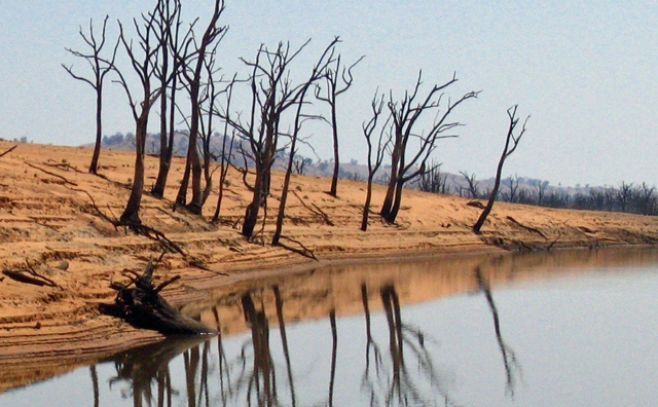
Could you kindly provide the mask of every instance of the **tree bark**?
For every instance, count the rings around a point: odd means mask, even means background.
[[[139,211],[143,192],[145,168],[144,157],[145,142],[148,120],[148,108],[144,105],[142,114],[137,122],[136,129],[136,156],[133,183],[130,196],[128,202],[119,220],[123,223],[141,224],[141,220],[139,216]]]
[[[170,163],[167,159],[167,154],[169,149],[167,133],[167,106],[166,87],[167,83],[166,78],[168,70],[168,54],[166,46],[162,51],[162,68],[161,86],[163,89],[163,94],[160,101],[160,147],[159,168],[156,182],[151,191],[152,195],[159,198],[163,198]]]
[[[397,178],[399,159],[399,148],[395,147],[392,156],[392,162],[391,173],[385,197],[380,213],[381,216],[386,219],[389,216],[393,202],[394,197],[395,187],[397,183]]]
[[[389,213],[386,219],[388,223],[395,223],[398,214],[400,209],[403,185],[403,183],[399,178],[395,187],[394,199],[393,204]]]
[[[98,170],[98,166],[101,148],[102,140],[102,86],[99,86],[95,89],[97,90],[96,107],[96,138],[94,150],[89,170],[90,173],[96,175]]]
[[[254,191],[251,203],[247,207],[245,213],[244,222],[242,228],[242,235],[249,239],[252,237],[257,222],[259,209],[261,204],[263,189],[262,184],[263,170],[256,168],[256,179],[254,185]]]
[[[295,134],[292,141],[291,150],[284,180],[277,217],[275,232],[272,241],[272,245],[278,245],[282,232],[283,223],[285,215],[285,210],[289,188],[296,147],[297,135]]]
[[[367,231],[369,214],[369,210],[371,202],[372,192],[372,184],[373,176],[372,174],[368,177],[367,184],[367,192],[363,210],[361,228],[362,231]]]
[[[503,166],[505,159],[505,153],[503,153],[499,162],[497,169],[494,185],[486,205],[477,221],[473,227],[474,233],[478,234],[482,233],[480,231],[487,217],[491,211],[493,207],[500,185],[500,179],[502,172]],[[507,149],[507,143],[506,146],[505,152]]]
[[[511,129],[508,134],[503,152],[498,163],[494,185],[486,205],[473,227],[473,232],[477,234],[481,234],[480,230],[492,209],[497,195],[499,190],[501,179],[503,167],[505,160],[507,156],[511,133]]]
[[[337,128],[336,108],[334,99],[334,103],[331,104],[332,123],[333,137],[333,142],[334,164],[330,194],[335,197],[337,196],[337,187],[339,171],[340,166],[339,161],[338,133]]]

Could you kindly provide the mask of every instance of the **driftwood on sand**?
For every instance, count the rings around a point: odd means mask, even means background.
[[[145,271],[141,275],[133,271],[129,272],[130,283],[126,284],[114,282],[109,286],[117,292],[114,304],[102,306],[101,311],[107,314],[122,318],[134,326],[141,328],[156,330],[164,334],[185,334],[189,335],[200,334],[212,334],[217,333],[212,329],[210,329],[199,322],[183,315],[159,294],[165,287],[178,280],[179,276],[167,280],[155,286],[153,280],[153,275],[155,268],[153,262],[149,261]]]

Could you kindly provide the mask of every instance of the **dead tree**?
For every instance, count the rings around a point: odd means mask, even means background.
[[[439,85],[434,85],[424,98],[419,99],[419,93],[422,82],[422,70],[418,76],[415,87],[411,92],[406,91],[401,100],[394,100],[392,92],[389,97],[388,106],[393,124],[393,144],[391,154],[391,173],[385,199],[380,214],[389,223],[394,223],[400,210],[403,188],[405,184],[426,172],[426,164],[433,151],[437,148],[437,142],[441,139],[456,137],[456,135],[444,135],[462,123],[448,121],[449,116],[460,104],[469,99],[478,97],[479,92],[468,92],[453,102],[449,100],[442,111],[444,91],[458,80],[454,75],[451,80]],[[436,117],[428,131],[424,133],[417,130],[420,119],[430,112],[435,112]],[[415,138],[418,142],[418,148],[414,152],[408,143]]]
[[[72,66],[68,67],[63,64],[61,65],[74,79],[79,80],[91,86],[96,91],[96,137],[93,155],[89,169],[89,173],[97,174],[102,140],[102,101],[104,80],[106,75],[111,71],[114,63],[119,43],[118,40],[114,48],[111,57],[106,60],[101,54],[106,44],[106,29],[109,16],[105,16],[99,40],[95,37],[93,26],[93,21],[90,20],[88,33],[85,33],[81,26],[79,32],[80,36],[90,49],[89,53],[82,52],[67,48],[66,49],[71,55],[84,59],[89,64],[94,76],[90,79],[80,76],[73,72]]]
[[[509,202],[513,203],[517,201],[518,199],[518,190],[520,181],[517,175],[508,178],[508,186],[507,184],[509,191],[508,199],[509,197]]]
[[[226,148],[228,135],[229,124],[229,120],[224,120],[224,129],[222,137],[222,147],[220,155],[218,159],[220,167],[218,194],[216,208],[212,219],[212,223],[218,223],[220,219],[221,207],[223,199],[226,179],[232,160],[233,149],[235,138],[235,132],[233,131],[229,144],[228,153]],[[230,116],[231,103],[233,91],[233,88],[236,82],[236,78],[235,75],[225,90],[226,98],[226,111]],[[217,114],[213,104],[210,114]]]
[[[297,175],[304,175],[305,167],[306,169],[307,160],[305,159],[295,159],[294,164],[294,173]]]
[[[135,51],[132,40],[127,40],[124,32],[123,25],[119,22],[120,33],[119,37],[133,68],[137,75],[142,89],[141,101],[138,105],[121,70],[112,64],[113,69],[117,74],[119,79],[117,81],[123,88],[128,98],[129,105],[136,124],[135,138],[136,142],[136,155],[133,182],[129,199],[125,209],[120,218],[121,223],[127,225],[137,225],[141,224],[139,213],[143,191],[145,171],[145,147],[147,132],[148,119],[151,108],[164,89],[160,87],[153,89],[152,79],[157,68],[158,53],[161,47],[155,32],[156,25],[155,20],[158,13],[157,9],[141,15],[141,24],[137,19],[133,20],[139,44],[140,54]]]
[[[622,181],[621,185],[617,191],[617,199],[620,208],[622,212],[627,212],[628,208],[628,204],[632,197],[633,191],[633,184]]]
[[[546,194],[547,189],[549,185],[549,181],[540,181],[537,186],[537,203],[540,207],[541,206],[543,205]]]
[[[651,215],[655,213],[656,209],[656,198],[655,193],[656,189],[655,187],[651,187],[644,182],[642,182],[637,191],[636,196],[637,203],[638,209],[637,207],[638,212],[644,215]]]
[[[200,105],[203,106],[204,102],[207,103],[205,123],[203,119],[203,109],[199,124],[199,135],[201,143],[201,149],[203,176],[205,184],[202,194],[202,207],[212,192],[212,182],[213,172],[210,164],[218,158],[211,152],[211,144],[214,130],[213,123],[214,114],[213,107],[221,92],[217,87],[214,78],[216,71],[214,66],[215,62],[216,49],[213,49],[204,63],[207,77],[204,94],[201,98]]]
[[[160,80],[160,86],[163,90],[163,96],[160,100],[160,149],[159,166],[156,181],[151,190],[153,197],[163,198],[171,163],[175,140],[175,109],[179,63],[176,58],[170,58],[171,54],[182,53],[181,44],[185,42],[180,40],[180,29],[182,24],[180,16],[181,5],[179,0],[175,0],[173,6],[170,0],[159,1],[158,10],[158,36],[161,45],[160,60],[160,68],[155,75]],[[169,97],[167,97],[168,80],[170,80]],[[167,105],[168,98],[171,103]]]
[[[219,112],[220,117],[228,122],[244,142],[238,145],[244,161],[243,180],[248,190],[252,192],[252,198],[246,209],[241,233],[248,239],[252,239],[258,220],[260,208],[265,208],[270,189],[271,169],[280,150],[279,139],[282,133],[280,129],[283,115],[292,107],[298,106],[301,95],[306,93],[308,86],[307,80],[297,85],[292,84],[289,73],[291,64],[308,44],[310,40],[293,50],[289,43],[279,43],[275,50],[271,50],[263,45],[260,46],[253,61],[242,59],[243,63],[252,70],[248,81],[251,93],[250,109],[246,119],[242,120],[241,116],[229,114],[226,109]],[[248,180],[249,171],[248,166],[249,162],[253,163],[254,176],[252,185]],[[241,147],[245,143],[249,149]]]
[[[467,184],[468,190],[471,198],[477,199],[479,197],[478,182],[476,181],[476,177],[475,173],[470,174],[470,176],[467,172],[463,171],[460,171],[459,174],[463,177]]]
[[[163,289],[179,279],[179,275],[154,286],[154,278],[155,264],[150,260],[145,270],[142,274],[133,271],[129,272],[130,283],[126,284],[112,282],[110,287],[117,292],[114,304],[102,306],[102,311],[108,314],[119,317],[138,327],[156,330],[165,334],[200,334],[213,333],[215,332],[197,321],[184,316],[164,299],[160,294]]]
[[[379,98],[376,93],[371,104],[372,116],[368,122],[362,123],[362,130],[367,143],[368,153],[368,172],[366,198],[364,204],[361,227],[361,231],[367,231],[369,214],[372,195],[372,183],[375,175],[381,165],[387,148],[391,140],[391,135],[389,131],[387,139],[385,136],[388,122],[383,125],[380,131],[374,158],[373,162],[373,148],[372,135],[377,127],[377,122],[382,112],[384,101],[384,97]]]
[[[325,80],[326,84],[325,95],[322,95],[320,85],[316,86],[315,94],[317,99],[329,104],[331,111],[331,120],[333,143],[334,165],[330,190],[330,194],[335,197],[337,196],[337,187],[339,171],[339,149],[338,140],[337,109],[337,97],[347,91],[351,86],[353,82],[352,70],[357,64],[363,60],[364,56],[360,57],[350,67],[343,67],[341,72],[341,56],[339,55],[334,62],[326,68]]]
[[[201,186],[202,168],[198,150],[198,139],[201,116],[200,93],[202,82],[202,75],[208,54],[213,52],[227,31],[227,26],[218,25],[219,20],[225,8],[223,0],[215,0],[215,6],[206,29],[198,44],[194,36],[190,37],[185,44],[183,53],[178,53],[174,56],[179,62],[181,69],[181,79],[185,81],[185,86],[189,94],[191,107],[190,128],[186,168],[176,200],[176,206],[185,206],[191,213],[200,214],[204,205],[203,192]],[[191,172],[192,182],[192,198],[186,206],[187,191]]]
[[[337,36],[325,49],[321,56],[314,67],[308,79],[297,87],[298,89],[297,93],[294,97],[297,105],[294,120],[293,130],[291,136],[289,159],[284,180],[276,222],[276,226],[272,241],[272,245],[278,245],[281,236],[290,181],[295,159],[296,150],[300,132],[304,119],[309,117],[302,114],[302,109],[305,104],[305,99],[308,89],[318,80],[323,76],[327,66],[332,60],[334,47],[339,40]]]
[[[509,125],[504,148],[498,163],[496,175],[493,188],[492,189],[487,204],[473,227],[473,233],[480,234],[481,227],[482,227],[492,209],[497,196],[500,185],[503,167],[506,160],[516,149],[526,130],[526,124],[530,116],[527,117],[524,122],[520,131],[515,136],[515,131],[519,122],[519,118],[516,116],[518,105],[515,105],[508,109],[507,112],[509,119]]]
[[[448,192],[447,179],[447,174],[441,172],[441,163],[436,164],[431,162],[429,169],[425,171],[425,173],[420,175],[419,186],[420,190],[426,192],[445,194]]]

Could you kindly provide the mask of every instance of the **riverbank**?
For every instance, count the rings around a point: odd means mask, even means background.
[[[164,296],[178,306],[212,299],[212,290],[256,278],[359,259],[382,260],[395,257],[460,255],[478,253],[498,254],[518,250],[654,245],[658,240],[658,219],[647,217],[614,213],[556,210],[520,205],[497,204],[480,237],[469,230],[481,210],[469,205],[467,199],[406,191],[398,225],[386,225],[373,216],[368,233],[359,230],[365,184],[343,180],[339,185],[339,199],[328,196],[329,179],[299,176],[293,178],[282,247],[246,242],[239,233],[239,223],[249,196],[238,174],[230,172],[220,225],[209,225],[217,190],[212,193],[203,218],[170,210],[183,168],[183,159],[175,159],[164,201],[145,195],[142,208],[142,222],[160,231],[203,264],[202,268],[179,255],[166,255],[156,274],[163,279],[179,274],[182,280],[165,291]],[[55,286],[36,286],[0,274],[0,374],[0,391],[63,372],[62,361],[84,363],[127,348],[160,340],[160,334],[135,329],[98,312],[98,306],[114,299],[109,281],[121,281],[126,270],[141,271],[149,258],[160,256],[160,245],[152,240],[116,229],[96,213],[91,200],[107,216],[118,216],[128,198],[134,155],[123,152],[103,152],[101,171],[103,178],[86,174],[89,149],[20,144],[16,150],[0,159],[0,259],[4,271],[32,269],[48,278]],[[277,208],[282,174],[275,174],[269,208]],[[147,187],[153,183],[157,170],[157,158],[147,158]],[[375,187],[373,203],[382,202],[384,188]],[[263,232],[266,243],[273,232],[271,220]],[[11,146],[0,141],[0,152]]]

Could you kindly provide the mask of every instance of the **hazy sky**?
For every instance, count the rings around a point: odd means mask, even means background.
[[[658,184],[658,121],[658,6],[655,1],[546,1],[542,2],[482,1],[273,1],[228,1],[224,22],[231,27],[219,53],[225,73],[246,72],[238,60],[239,56],[251,57],[261,42],[272,45],[283,39],[298,45],[311,36],[314,40],[304,54],[314,59],[335,34],[343,38],[340,49],[349,61],[363,54],[367,57],[355,70],[355,86],[340,99],[339,116],[343,157],[365,161],[365,144],[359,127],[369,112],[370,99],[376,88],[399,91],[414,84],[418,69],[424,69],[425,85],[448,80],[455,70],[460,81],[448,93],[454,98],[469,90],[483,90],[481,97],[466,104],[453,116],[467,125],[459,129],[460,139],[443,141],[435,156],[450,171],[469,170],[481,177],[493,175],[507,126],[506,107],[518,103],[521,114],[532,114],[523,144],[509,161],[506,173],[546,179],[555,184],[615,184],[623,180]],[[91,17],[100,22],[105,14],[125,20],[152,6],[153,1],[74,1],[0,0],[0,137],[9,138],[25,136],[37,142],[76,145],[94,140],[94,94],[90,87],[67,76],[59,63],[73,64],[82,73],[85,66],[64,52],[64,47],[81,48],[77,28]],[[135,131],[125,97],[116,85],[110,85],[105,98],[104,133]],[[318,127],[313,130],[319,156],[330,158],[329,127]],[[186,15],[206,16],[212,1],[183,0]],[[307,71],[309,59],[301,59],[296,67],[301,74]]]

